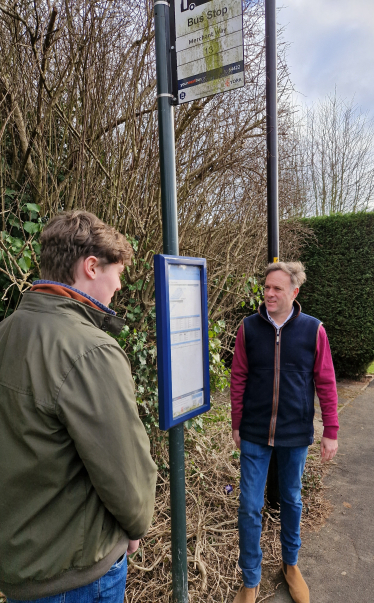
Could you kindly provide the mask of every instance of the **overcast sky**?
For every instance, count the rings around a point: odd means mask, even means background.
[[[368,111],[374,119],[374,0],[278,0],[277,4],[279,25],[285,26],[283,38],[291,44],[288,53],[288,63],[293,84],[299,93],[295,100],[310,103],[333,92],[336,84],[338,95],[348,100],[355,96],[355,101],[364,111]]]

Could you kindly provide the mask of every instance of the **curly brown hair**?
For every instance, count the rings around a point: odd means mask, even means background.
[[[50,220],[43,230],[41,237],[41,275],[43,279],[57,281],[71,286],[75,280],[75,267],[78,259],[93,256],[98,258],[100,265],[115,263],[122,263],[129,266],[133,252],[132,247],[123,235],[91,213],[81,210],[76,210],[69,212],[62,212]]]

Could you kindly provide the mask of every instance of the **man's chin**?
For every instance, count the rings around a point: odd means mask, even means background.
[[[273,312],[277,310],[277,304],[270,304],[265,302],[265,305],[266,307],[269,312]]]

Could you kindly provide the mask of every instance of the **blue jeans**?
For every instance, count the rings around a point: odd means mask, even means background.
[[[264,492],[270,459],[273,448],[269,446],[258,445],[241,439],[241,470],[239,520],[239,546],[240,550],[239,565],[242,570],[244,585],[248,588],[252,588],[258,585],[261,579],[261,570],[262,552],[260,546],[260,541],[262,525],[262,516],[261,511],[264,504]],[[296,565],[301,544],[300,535],[300,522],[302,509],[301,492],[301,480],[304,469],[308,448],[309,447],[276,447],[280,496],[280,506],[282,557],[284,562],[288,565]]]
[[[96,581],[84,586],[60,594],[31,601],[23,601],[19,603],[123,603],[125,591],[127,571],[127,556],[125,552],[123,557],[114,564],[106,574]],[[18,603],[17,601],[7,598],[7,603]]]

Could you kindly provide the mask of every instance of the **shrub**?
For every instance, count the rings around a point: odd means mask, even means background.
[[[0,320],[10,315],[19,304],[22,293],[30,287],[33,280],[40,276],[39,265],[40,250],[39,237],[45,218],[40,217],[40,205],[28,202],[29,196],[24,194],[14,202],[15,191],[5,188],[2,227],[0,238]]]
[[[224,333],[225,327],[225,322],[222,320],[218,320],[217,322],[209,321],[209,357],[210,379],[210,384],[211,394],[218,390],[219,391],[223,391],[229,384],[228,379],[230,372],[226,367],[224,361],[221,357],[221,341],[220,336]]]
[[[127,281],[125,275],[121,294],[116,296],[111,304],[120,315],[125,315],[126,323],[117,340],[128,356],[131,364],[140,416],[148,432],[152,432],[152,427],[158,424],[157,354],[156,341],[156,325],[155,308],[152,302],[146,310],[142,305],[139,294],[144,282],[143,278],[133,281]],[[7,191],[10,203],[0,236],[0,289],[3,293],[0,297],[0,320],[6,318],[17,308],[23,292],[31,287],[33,280],[40,277],[39,265],[40,253],[39,235],[48,217],[40,218],[40,206],[26,202],[11,205],[13,191]],[[229,371],[221,358],[221,337],[226,327],[223,319],[216,322],[210,321],[209,330],[210,383],[211,391],[222,390],[228,386]],[[152,265],[141,263],[135,267],[141,272],[142,267],[150,271]],[[130,241],[136,252],[138,243],[135,239]]]
[[[316,317],[324,323],[329,339],[337,377],[355,377],[363,375],[374,358],[374,212],[363,213],[307,218],[303,220],[314,232],[315,238],[304,249],[300,259],[306,265],[307,283],[302,287],[299,298],[303,311]]]

